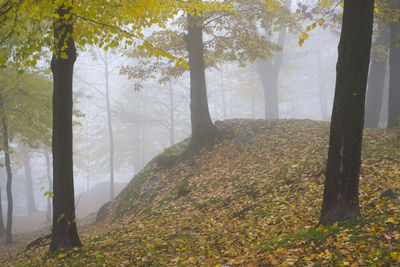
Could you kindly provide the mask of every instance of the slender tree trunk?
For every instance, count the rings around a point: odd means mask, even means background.
[[[51,192],[53,187],[53,185],[51,177],[50,160],[50,158],[49,153],[45,152],[46,164],[47,175],[48,183],[49,189],[48,187],[48,192]],[[50,194],[47,198],[47,217],[49,221],[52,217],[51,202],[51,197]]]
[[[141,145],[142,147],[141,140],[141,123],[138,121],[136,125],[136,163],[135,171],[136,175],[141,169]]]
[[[210,116],[208,104],[206,84],[203,39],[203,31],[201,18],[197,16],[193,16],[189,14],[188,17],[188,32],[186,38],[187,47],[189,56],[190,74],[190,93],[191,101],[190,105],[191,113],[192,135],[190,143],[187,150],[187,153],[192,154],[197,152],[201,148],[212,144],[215,138],[219,135],[216,127],[213,123]]]
[[[323,68],[322,57],[322,53],[320,52],[324,49],[323,48],[319,39],[318,42],[317,56],[318,68],[318,79],[319,95],[321,111],[321,119],[324,121],[329,121],[329,117],[327,109],[326,93],[325,80]]]
[[[13,243],[12,236],[12,229],[13,207],[12,184],[12,174],[10,157],[9,138],[7,120],[5,115],[4,104],[4,100],[2,95],[0,91],[0,108],[2,115],[2,125],[3,143],[3,147],[5,155],[5,163],[7,176],[6,189],[8,206],[7,207],[7,211],[6,234],[6,243],[9,244]]]
[[[170,144],[172,147],[175,143],[175,112],[174,93],[174,89],[175,85],[173,84],[171,84],[169,88],[170,110],[169,108],[170,114]]]
[[[226,120],[227,116],[226,101],[225,91],[224,82],[224,74],[222,66],[221,67],[220,71],[221,73],[221,97],[222,101],[223,115],[223,120]]]
[[[0,190],[0,236],[4,235],[6,233],[6,229],[4,225],[3,213],[2,208],[2,204],[1,191],[1,187]]]
[[[255,119],[256,115],[255,114],[255,93],[253,92],[251,92],[251,111],[252,119]]]
[[[6,233],[6,229],[4,225],[3,213],[2,208],[2,203],[1,190],[1,186],[0,189],[0,236],[4,235]]]
[[[279,33],[278,39],[278,43],[281,47],[282,51],[278,52],[275,58],[266,60],[258,60],[257,63],[261,81],[264,91],[265,113],[265,119],[279,119],[279,106],[278,89],[278,85],[279,75],[283,59],[283,50],[286,37],[286,28],[282,28]]]
[[[364,124],[364,114],[366,89],[370,56],[373,19],[374,0],[345,0],[341,36],[339,46],[339,53],[337,65],[337,73],[335,94],[331,125],[328,159],[320,224],[331,224],[337,221],[352,219],[360,216],[359,197],[359,176],[361,160],[361,147]]]
[[[114,199],[114,143],[113,136],[112,121],[110,104],[109,87],[109,77],[108,62],[107,53],[105,50],[104,54],[105,74],[106,95],[107,113],[108,122],[109,140],[110,165],[110,199]]]
[[[31,164],[28,152],[24,157],[23,162],[24,160],[24,166],[26,177],[26,184],[27,196],[26,194],[27,200],[27,204],[28,214],[30,214],[34,212],[37,212],[37,207],[36,209],[35,201],[33,185],[31,168]]]
[[[50,246],[51,251],[62,249],[70,250],[81,245],[77,230],[76,224],[74,190],[73,167],[73,136],[72,121],[73,99],[73,68],[76,57],[76,49],[72,35],[73,31],[73,21],[70,12],[71,8],[63,5],[57,8],[57,13],[60,19],[55,19],[54,26],[55,51],[52,58],[51,67],[53,75],[54,86],[53,99],[53,133],[52,138],[53,160],[53,217],[52,238]]]
[[[390,31],[391,41],[389,62],[390,66],[389,94],[389,107],[388,124],[388,128],[393,128],[400,125],[399,123],[400,109],[400,22],[397,21],[390,23]],[[392,0],[392,8],[400,9],[400,0]]]
[[[8,129],[5,116],[3,114],[3,120],[2,124],[3,128],[3,132],[5,156],[5,161],[7,176],[7,181],[6,188],[8,205],[7,210],[7,221],[6,225],[7,229],[6,238],[6,242],[7,244],[11,244],[13,242],[12,237],[12,228],[13,206],[12,185],[12,174],[10,158],[9,152]]]
[[[385,87],[385,81],[387,62],[387,56],[382,54],[382,50],[373,49],[372,52],[370,71],[368,79],[367,88],[366,102],[365,115],[365,128],[377,128],[379,123],[380,113],[382,108],[384,85]],[[389,32],[386,28],[376,39],[375,44],[377,48],[383,48],[386,52],[389,45],[389,38],[390,40]]]

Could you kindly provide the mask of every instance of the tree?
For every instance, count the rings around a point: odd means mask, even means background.
[[[259,57],[265,57],[273,54],[279,47],[267,41],[265,37],[257,33],[257,21],[265,18],[265,13],[269,12],[264,1],[226,1],[221,6],[208,7],[210,1],[191,0],[183,2],[187,5],[182,7],[182,15],[176,18],[173,30],[160,31],[155,33],[146,40],[154,44],[162,49],[187,60],[189,64],[190,80],[192,138],[184,155],[190,155],[197,152],[200,148],[212,144],[219,133],[212,121],[208,106],[205,69],[212,67],[216,67],[225,61],[239,61],[242,65]],[[139,63],[134,67],[127,67],[121,71],[128,74],[130,78],[136,78],[141,79],[152,78],[155,72],[160,77],[160,83],[164,83],[170,79],[180,77],[188,69],[178,68],[162,60],[148,61],[148,54],[135,52],[129,55],[136,59],[142,58],[143,65]],[[270,21],[274,16],[269,16]],[[253,40],[248,42],[243,40]],[[273,10],[274,6],[269,8]]]
[[[379,123],[380,112],[382,107],[383,97],[383,90],[385,83],[385,79],[387,63],[387,56],[389,44],[390,37],[389,32],[386,25],[382,25],[382,29],[378,30],[378,35],[374,43],[371,60],[370,72],[367,85],[366,107],[365,122],[365,127],[370,128],[377,128]]]
[[[3,141],[1,148],[5,155],[5,163],[7,174],[7,199],[8,203],[7,214],[7,243],[12,243],[12,216],[13,212],[12,183],[12,171],[10,158],[11,148],[10,144],[16,137],[21,142],[33,148],[49,138],[50,120],[50,85],[46,77],[37,72],[29,72],[22,75],[18,74],[16,68],[3,68],[0,73],[0,79],[1,83],[0,90],[0,108],[1,128]]]
[[[0,190],[0,236],[4,235],[6,233],[6,229],[4,225],[3,213],[2,209],[2,205],[1,201],[2,203],[1,192],[1,187]]]
[[[400,72],[399,74],[400,66],[400,25],[399,21],[400,15],[400,0],[391,0],[391,7],[392,11],[390,23],[389,22],[391,44],[390,51],[389,62],[390,68],[389,91],[389,109],[388,124],[388,128],[393,128],[400,125],[399,121],[400,111]]]
[[[71,15],[73,1],[64,1],[66,2],[57,7],[56,12],[59,18],[54,20],[54,50],[51,62],[51,68],[53,75],[53,128],[52,139],[53,161],[53,216],[52,239],[49,250],[54,251],[60,249],[70,249],[81,246],[76,224],[73,173],[73,158],[72,149],[73,145],[72,136],[72,122],[73,98],[72,94],[73,68],[76,57],[76,49],[73,37],[73,18]]]
[[[335,93],[330,134],[328,159],[321,215],[319,224],[329,224],[339,221],[360,217],[359,196],[359,176],[361,160],[361,149],[364,121],[365,98],[369,64],[372,34],[374,0],[345,0],[337,66],[337,72]]]

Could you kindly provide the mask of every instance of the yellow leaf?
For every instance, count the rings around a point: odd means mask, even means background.
[[[308,34],[304,32],[302,32],[302,34],[301,38],[304,40],[308,39],[309,38],[309,34]]]
[[[326,5],[328,6],[328,7],[332,5],[334,3],[332,1],[328,1]]]
[[[324,23],[326,21],[322,18],[321,17],[318,21],[318,23],[321,27]]]
[[[344,8],[344,3],[342,2],[341,1],[340,6],[343,10]]]
[[[268,11],[272,12],[273,10],[274,12],[275,7],[274,9],[274,6],[269,6],[267,7]]]
[[[323,8],[325,5],[325,0],[321,0],[320,3],[321,8]]]
[[[306,29],[306,31],[310,31],[311,30],[311,26],[307,26]]]
[[[65,253],[59,253],[57,256],[58,259],[64,258],[67,254]]]
[[[312,29],[315,29],[316,27],[316,23],[313,23],[312,25]]]

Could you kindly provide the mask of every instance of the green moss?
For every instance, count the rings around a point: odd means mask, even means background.
[[[142,186],[148,178],[152,175],[152,171],[150,169],[146,170],[146,169],[134,177],[126,187],[120,194],[120,200],[117,207],[116,212],[116,217],[119,218],[127,214],[132,210],[133,204],[140,196],[140,190]]]
[[[182,196],[185,196],[189,194],[190,190],[189,182],[190,176],[189,176],[185,178],[179,183],[178,190],[178,198]]]

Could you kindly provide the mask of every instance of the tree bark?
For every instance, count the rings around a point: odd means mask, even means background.
[[[12,237],[12,229],[13,207],[12,184],[12,174],[10,157],[9,138],[7,121],[4,108],[4,100],[2,95],[0,91],[0,108],[2,115],[2,121],[3,147],[5,155],[5,162],[7,177],[6,187],[7,199],[8,204],[7,207],[6,235],[6,244],[10,244],[13,242]]]
[[[400,23],[398,21],[390,23],[390,31],[391,41],[389,61],[390,67],[389,92],[389,107],[388,124],[388,128],[392,128],[396,127],[400,125],[399,121],[400,111],[400,36]],[[400,0],[392,0],[392,8],[400,9]]]
[[[385,80],[387,63],[387,57],[382,55],[382,51],[377,51],[373,49],[372,52],[370,71],[368,79],[367,88],[366,102],[365,117],[365,128],[378,128],[380,113],[382,108],[384,85],[385,87]],[[389,32],[386,28],[376,39],[375,44],[377,46],[384,47],[385,51],[389,45]]]
[[[361,160],[361,149],[364,121],[365,98],[371,46],[374,0],[345,0],[341,36],[339,46],[339,53],[337,65],[337,72],[335,94],[331,125],[327,169],[324,189],[323,202],[320,220],[319,224],[331,224],[335,222],[356,218],[360,216],[359,197],[359,176]]]
[[[266,60],[258,60],[257,63],[261,81],[264,91],[265,115],[265,119],[279,119],[279,107],[278,86],[279,74],[283,59],[283,50],[284,45],[286,37],[286,28],[282,28],[280,32],[279,31],[278,42],[279,45],[282,49],[282,51],[278,52],[275,58]]]
[[[28,152],[24,157],[23,162],[24,160],[24,166],[26,177],[26,187],[27,193],[26,195],[28,214],[30,214],[34,212],[37,212],[37,207],[36,209],[35,201],[33,185],[31,168],[31,164]]]
[[[1,187],[0,190],[0,236],[4,235],[6,233],[6,229],[4,225],[4,222],[2,208],[2,204],[1,191]]]
[[[106,50],[104,54],[105,74],[105,78],[106,96],[107,114],[107,118],[109,137],[109,142],[110,164],[110,199],[112,200],[114,197],[114,141],[113,136],[112,121],[110,104],[109,85],[109,77],[108,62],[107,53]]]
[[[190,143],[188,147],[187,152],[191,154],[198,152],[202,147],[210,145],[214,142],[214,140],[219,134],[216,127],[213,123],[210,116],[208,104],[206,83],[204,57],[203,36],[203,30],[201,18],[198,16],[193,16],[189,14],[187,20],[188,26],[188,30],[186,38],[186,42],[189,56],[190,74],[190,95],[191,101],[190,105],[191,113],[191,119],[192,135]]]
[[[73,31],[73,23],[72,16],[66,20],[65,15],[70,15],[71,8],[61,5],[57,10],[60,19],[55,19],[54,24],[55,51],[52,58],[51,67],[53,75],[54,88],[53,97],[53,131],[52,138],[53,160],[53,217],[52,238],[50,246],[50,251],[55,251],[61,249],[71,250],[75,247],[80,247],[81,243],[77,232],[75,210],[73,167],[73,138],[72,117],[73,99],[72,95],[73,89],[73,68],[76,57],[76,49],[72,35]]]

